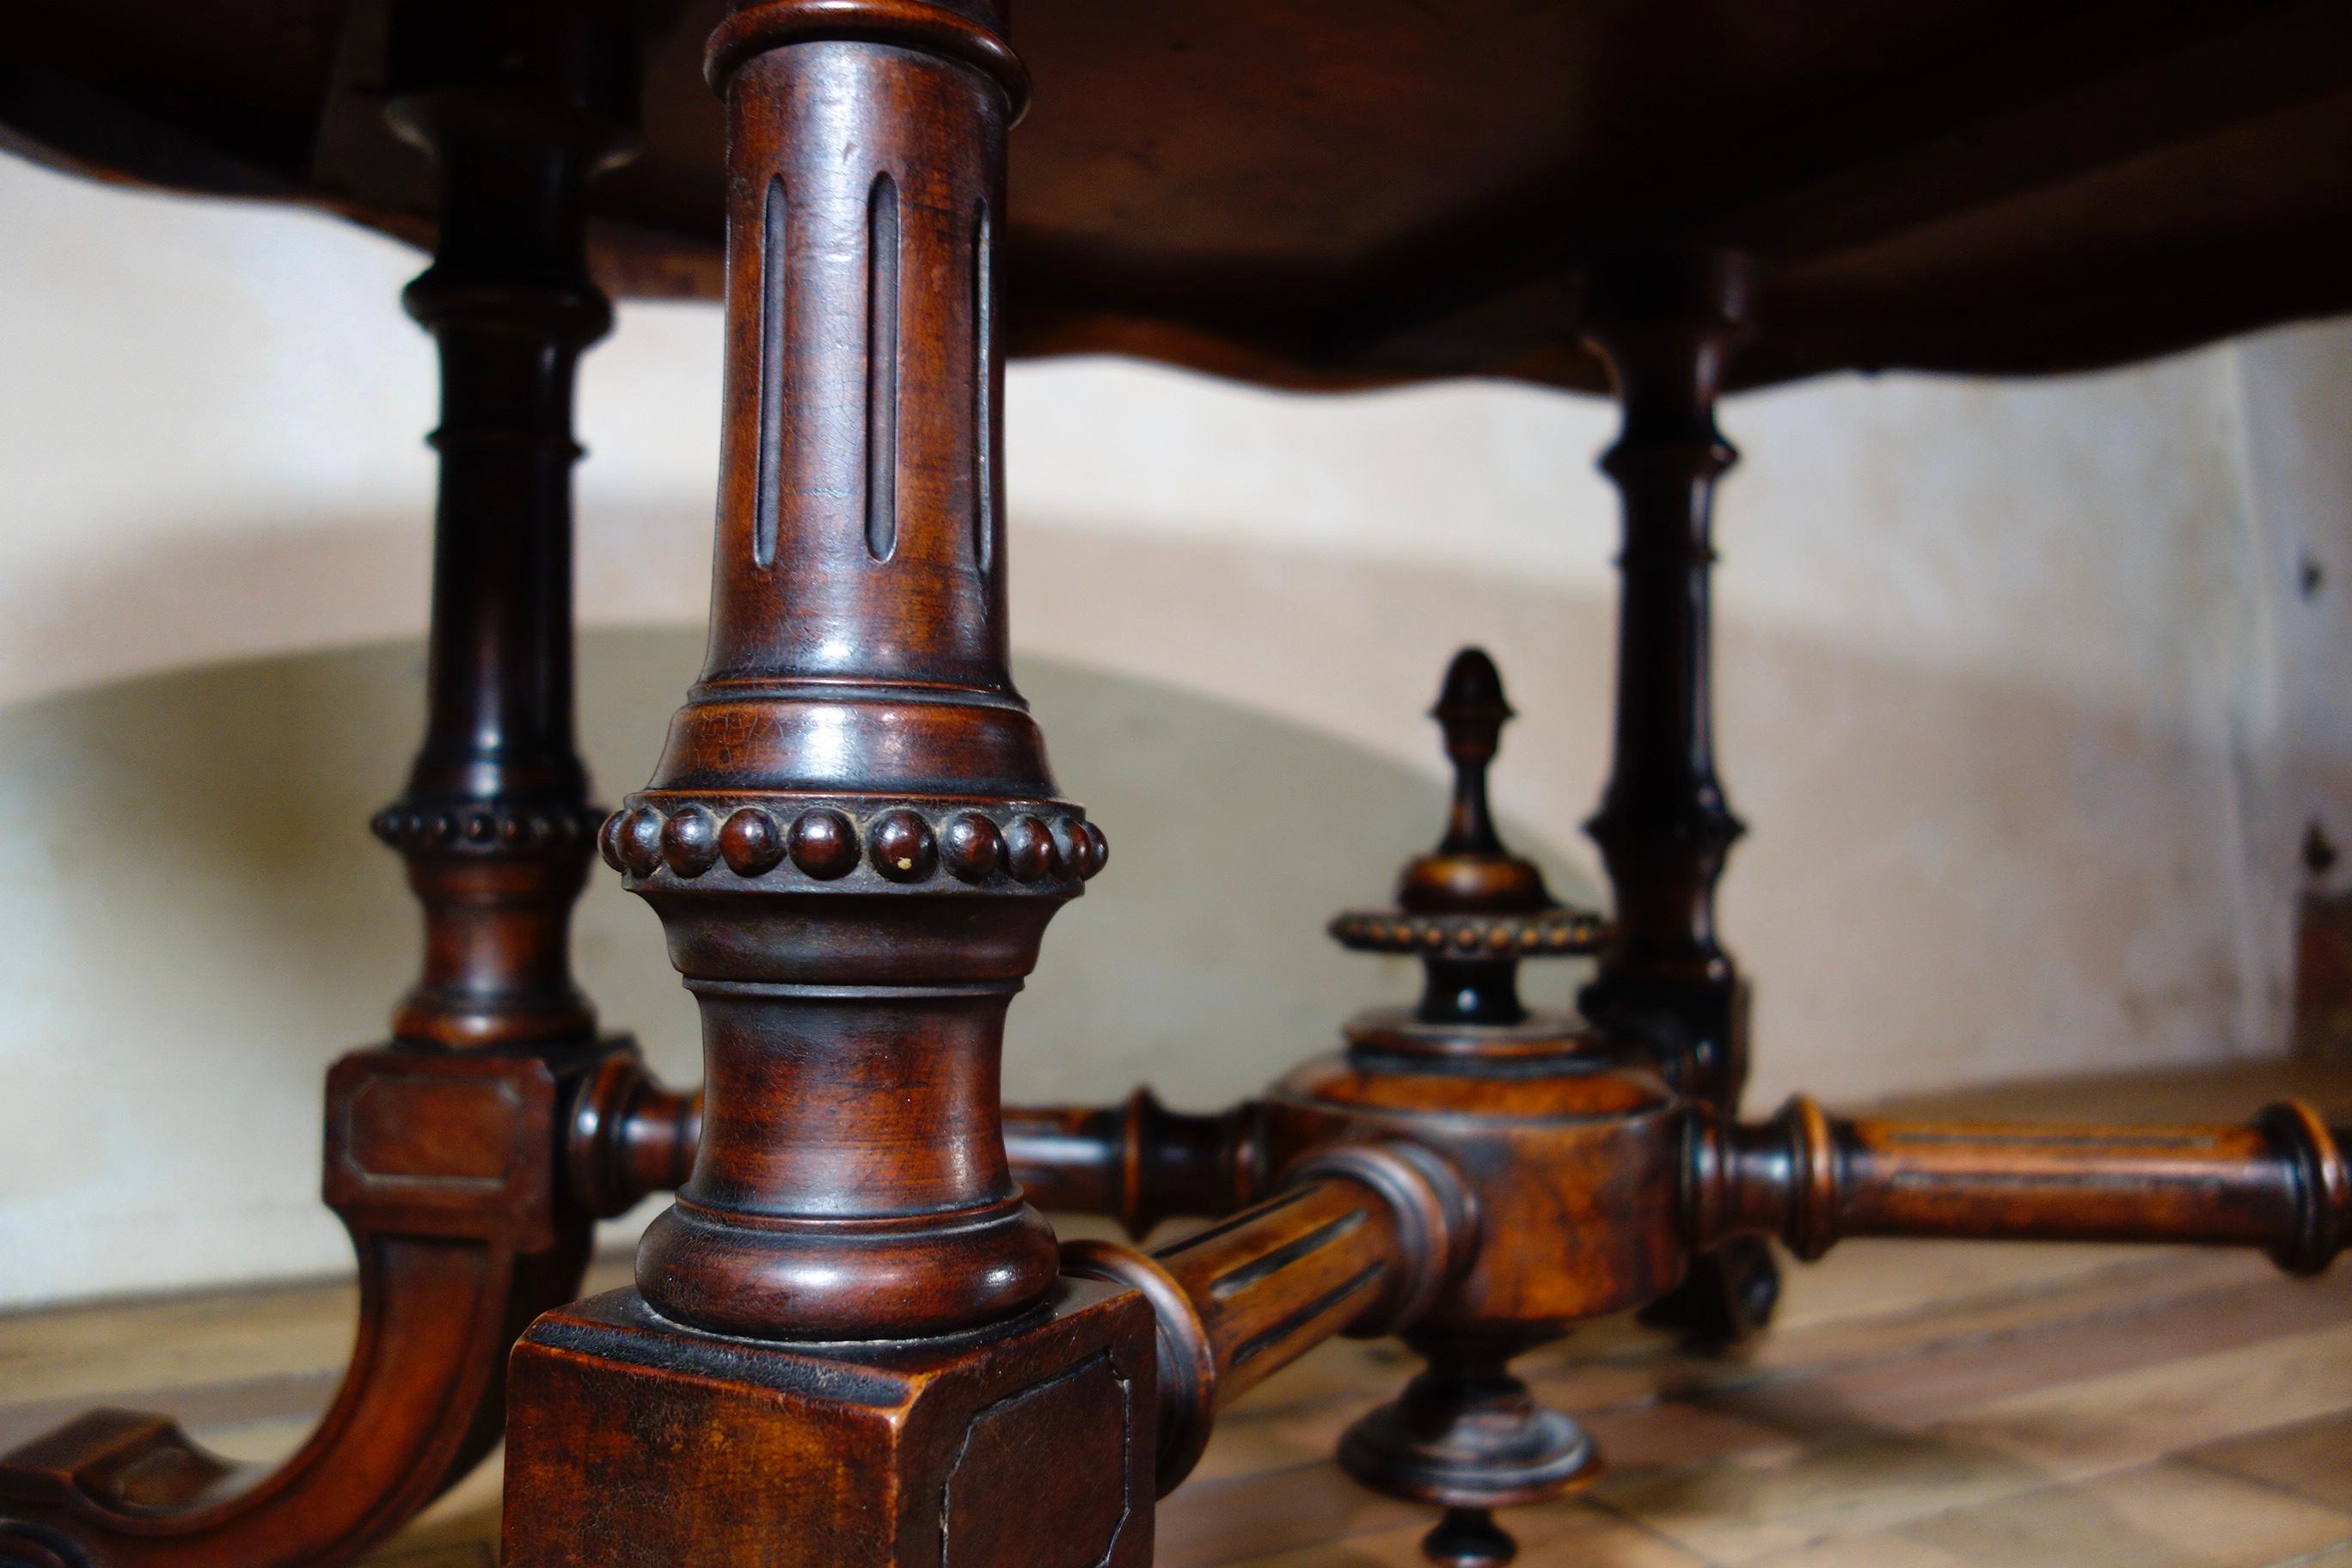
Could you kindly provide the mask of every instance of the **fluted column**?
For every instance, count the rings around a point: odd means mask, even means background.
[[[619,1560],[803,1568],[908,1568],[942,1563],[1149,1568],[1152,1534],[1153,1318],[1143,1298],[1106,1282],[1060,1278],[1056,1240],[1008,1168],[998,1081],[1004,1018],[1053,916],[1106,862],[1104,837],[1058,790],[1006,664],[996,321],[1006,133],[1027,91],[997,5],[927,0],[771,0],[737,8],[711,37],[709,75],[727,100],[729,181],[725,425],[709,654],[649,782],[604,826],[602,849],[655,910],[701,1016],[707,1077],[693,1170],[639,1247],[635,1285],[544,1316],[513,1356],[503,1560],[511,1568],[585,1568]],[[613,1194],[642,1178],[604,1165]]]
[[[605,852],[663,918],[674,960],[702,1006],[708,1073],[703,1135],[692,1176],[645,1240],[638,1278],[646,1300],[678,1322],[741,1334],[858,1340],[943,1333],[1012,1315],[1039,1301],[1056,1272],[1051,1229],[1023,1200],[1006,1165],[997,1093],[1003,1018],[1052,915],[1104,861],[1103,837],[1055,788],[1040,736],[1007,671],[998,421],[1003,355],[995,336],[1005,133],[1027,89],[991,6],[822,5],[793,1],[740,9],[711,40],[710,72],[727,96],[730,153],[725,429],[709,656],[650,783],[606,828]]]

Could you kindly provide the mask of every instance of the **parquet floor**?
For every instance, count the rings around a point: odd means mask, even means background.
[[[2182,1249],[1853,1242],[1790,1278],[1774,1331],[1730,1358],[1693,1359],[1626,1323],[1606,1323],[1523,1364],[1544,1396],[1582,1418],[1603,1444],[1610,1469],[1585,1498],[1512,1514],[1527,1563],[1596,1568],[2352,1568],[2352,1264],[2317,1281],[2285,1281],[2258,1258]],[[97,1401],[178,1412],[203,1439],[244,1457],[284,1451],[329,1394],[354,1310],[348,1289],[312,1285],[194,1300],[77,1309],[0,1320],[0,1447]],[[1160,1508],[1158,1568],[1412,1568],[1426,1517],[1354,1488],[1328,1459],[1339,1430],[1409,1370],[1391,1344],[1329,1345],[1229,1412],[1193,1480]],[[2232,1119],[2284,1091],[2305,1094],[2339,1121],[2352,1121],[2352,1072],[2268,1066],[2053,1085],[1909,1102],[1922,1110],[2054,1116]],[[384,1568],[492,1568],[499,1491],[496,1465],[487,1466],[370,1561]],[[626,1268],[601,1265],[600,1289]]]

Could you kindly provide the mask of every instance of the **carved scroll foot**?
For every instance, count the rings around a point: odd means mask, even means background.
[[[552,1063],[536,1057],[460,1057],[388,1048],[354,1053],[328,1077],[326,1197],[351,1230],[359,1259],[362,1316],[348,1373],[325,1417],[300,1450],[275,1470],[238,1465],[205,1451],[168,1417],[111,1409],[92,1412],[0,1458],[0,1563],[98,1568],[313,1568],[352,1560],[466,1473],[499,1436],[506,1352],[532,1318],[576,1295],[589,1249],[590,1222],[558,1189],[558,1139],[573,1078],[608,1052]]]

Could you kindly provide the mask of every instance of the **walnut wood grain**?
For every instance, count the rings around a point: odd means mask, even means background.
[[[51,1568],[333,1563],[411,1513],[498,1436],[500,1357],[530,1315],[572,1291],[592,1216],[675,1189],[638,1254],[635,1286],[541,1315],[515,1345],[505,1554],[510,1568],[774,1562],[781,1568],[1146,1568],[1160,1491],[1189,1471],[1219,1409],[1334,1333],[1402,1332],[1424,1368],[1339,1438],[1344,1468],[1377,1490],[1444,1510],[1423,1550],[1456,1568],[1511,1555],[1492,1510],[1559,1497],[1595,1473],[1599,1446],[1511,1365],[1584,1321],[1635,1307],[1721,1340],[1769,1309],[1771,1235],[1812,1258],[1845,1234],[2191,1241],[2257,1247],[2310,1272],[2341,1248],[2352,1189],[2337,1131],[2295,1103],[2242,1128],[2071,1129],[1735,1116],[1746,1067],[1741,978],[1715,931],[1715,889],[1738,828],[1715,771],[1708,659],[1712,489],[1733,458],[1714,422],[1725,389],[1837,364],[2082,363],[2347,298],[2352,33],[2339,5],[2195,3],[2153,16],[2095,6],[2032,24],[1942,2],[1892,9],[1814,0],[1694,68],[1690,27],[1585,7],[1248,6],[1194,0],[1139,11],[1042,0],[1037,60],[1014,56],[999,0],[707,0],[655,71],[655,159],[604,187],[635,236],[593,226],[587,181],[624,146],[639,7],[613,0],[392,4],[376,31],[334,0],[278,5],[268,36],[137,0],[98,0],[27,20],[35,65],[0,67],[0,117],[19,146],[173,184],[328,202],[439,247],[408,299],[445,365],[428,729],[405,795],[379,816],[425,912],[425,964],[383,1048],[345,1059],[330,1079],[326,1195],[355,1234],[364,1289],[359,1352],[328,1420],[289,1466],[257,1479],[200,1451],[161,1418],[97,1413],[0,1464],[0,1552]],[[1625,426],[1604,461],[1626,518],[1615,743],[1594,835],[1616,895],[1611,921],[1561,909],[1495,830],[1486,781],[1509,708],[1491,659],[1458,655],[1437,705],[1455,781],[1444,838],[1407,865],[1393,910],[1341,915],[1343,943],[1423,960],[1420,1002],[1359,1015],[1341,1049],[1223,1116],[1171,1116],[1154,1102],[1002,1113],[1003,1022],[1055,912],[1107,865],[1104,832],[1060,792],[1009,668],[1001,376],[1007,350],[1123,347],[1286,382],[1333,384],[1484,371],[1616,392]],[[705,1089],[655,1084],[625,1042],[599,1043],[564,951],[592,833],[572,731],[568,563],[572,370],[609,320],[588,257],[726,300],[724,435],[709,653],[646,785],[592,837],[657,917],[704,1025]],[[1056,1241],[1029,1199],[1111,1212],[1138,1232],[1177,1212],[1225,1216],[1159,1251]],[[445,185],[428,221],[352,114],[382,81]],[[1517,964],[1598,948],[1586,1018],[1528,1008]],[[1870,111],[1783,116],[1731,147],[1703,79],[1761,110],[1814,86]],[[1034,66],[1046,95],[1027,186],[1006,173]],[[1580,139],[1614,122],[1638,154],[1595,163]],[[2038,199],[2053,185],[2094,192],[2090,221]],[[1770,330],[1733,366],[1753,300]],[[2097,217],[2138,210],[2122,255]],[[684,86],[683,47],[722,101]],[[220,121],[214,78],[248,100]],[[103,89],[59,66],[102,59]]]
[[[634,1286],[549,1315],[517,1347],[506,1489],[508,1568],[589,1568],[616,1560],[793,1568],[1145,1568],[1151,1555],[1155,1384],[1151,1313],[1134,1292],[1060,1276],[1054,1234],[1013,1178],[1001,1120],[999,1067],[1005,1011],[1034,965],[1046,923],[1107,861],[1103,833],[1059,793],[1007,666],[1000,319],[1005,137],[1027,91],[997,5],[896,0],[765,0],[738,6],[709,37],[706,66],[728,114],[729,268],[722,469],[709,662],[673,722],[652,781],[605,824],[604,856],[656,912],[702,1019],[706,1076],[690,1173],[639,1246]],[[656,1107],[646,1159],[632,1157],[627,1093],[580,1160],[619,1194],[688,1142],[677,1102]]]
[[[1053,913],[1104,863],[1102,835],[1055,790],[1038,733],[1006,670],[1000,433],[1001,347],[992,336],[1004,142],[1021,79],[986,15],[936,6],[745,6],[711,39],[709,66],[729,105],[735,180],[722,484],[710,655],[648,785],[606,825],[605,854],[659,914],[705,1025],[705,1110],[693,1173],[645,1239],[638,1277],[648,1301],[675,1322],[748,1335],[882,1340],[950,1333],[1037,1304],[1055,1277],[1052,1234],[1013,1184],[999,1128],[997,1079],[1003,1016]]]
[[[572,1099],[564,1131],[563,1163],[572,1201],[597,1217],[617,1216],[654,1194],[676,1191],[690,1176],[701,1133],[703,1097],[700,1091],[671,1089],[653,1079],[634,1053],[614,1052],[584,1077]]]

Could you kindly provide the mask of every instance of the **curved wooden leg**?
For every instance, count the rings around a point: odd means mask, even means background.
[[[593,816],[573,741],[570,570],[572,372],[579,353],[606,329],[610,311],[585,273],[583,184],[624,143],[630,109],[607,99],[634,76],[635,28],[627,5],[398,6],[394,14],[394,124],[438,155],[446,181],[436,261],[407,291],[410,311],[437,337],[444,374],[427,734],[405,793],[373,826],[404,858],[425,919],[423,974],[394,1013],[392,1046],[346,1057],[327,1081],[325,1194],[355,1240],[362,1300],[357,1341],[340,1394],[310,1438],[287,1464],[257,1472],[206,1454],[166,1417],[113,1410],[89,1414],[0,1460],[0,1560],[90,1568],[306,1568],[348,1561],[404,1521],[475,1463],[499,1437],[506,1352],[534,1316],[576,1295],[598,1196],[566,1190],[567,1142],[602,1065],[632,1053],[625,1041],[602,1044],[567,963],[569,917],[593,849]]]
[[[0,1471],[0,1563],[25,1541],[38,1542],[62,1562],[89,1568],[233,1568],[343,1562],[408,1519],[473,1465],[498,1440],[506,1351],[532,1316],[576,1294],[591,1229],[553,1188],[555,1133],[568,1085],[537,1058],[440,1058],[387,1049],[356,1053],[336,1066],[329,1084],[329,1198],[350,1227],[360,1261],[361,1322],[345,1380],[318,1428],[291,1459],[271,1470],[238,1466],[203,1450],[166,1416],[99,1409],[15,1451]]]

